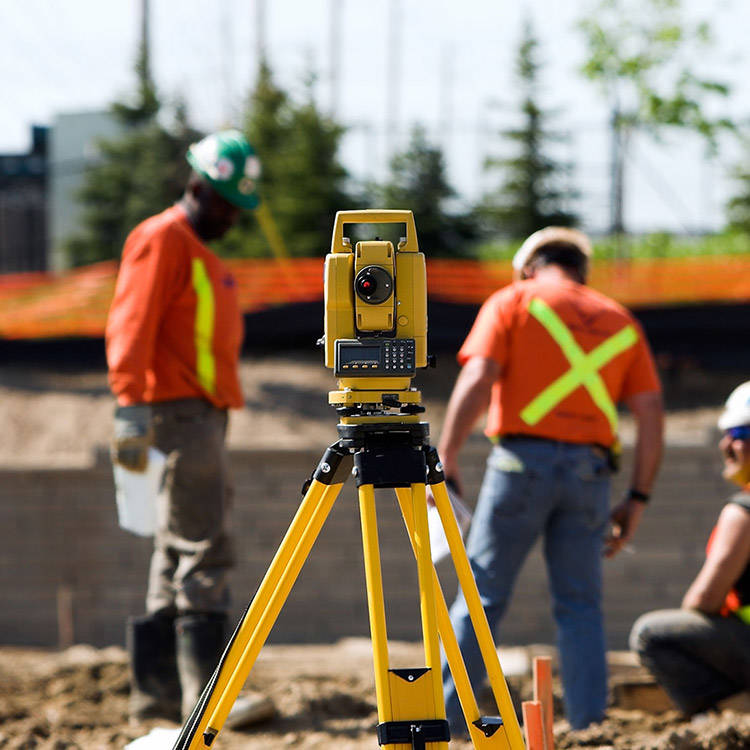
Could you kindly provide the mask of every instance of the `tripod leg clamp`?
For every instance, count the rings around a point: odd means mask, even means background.
[[[349,451],[341,447],[338,442],[327,448],[321,460],[309,479],[303,485],[301,495],[306,494],[313,480],[329,485],[344,483],[351,472],[353,459]]]
[[[414,750],[426,750],[426,743],[441,742],[448,742],[450,738],[450,730],[447,720],[434,719],[436,720],[397,721],[385,722],[377,725],[378,745],[395,744],[410,744]]]

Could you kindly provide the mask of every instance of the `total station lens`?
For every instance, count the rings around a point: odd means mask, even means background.
[[[373,304],[380,304],[389,298],[393,290],[393,280],[390,274],[384,268],[377,266],[369,266],[360,270],[356,277],[354,287],[359,298],[368,303]]]

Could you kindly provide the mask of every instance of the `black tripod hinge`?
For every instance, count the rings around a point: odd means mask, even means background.
[[[427,446],[425,449],[427,469],[427,474],[426,483],[432,485],[437,484],[444,481],[445,477],[443,472],[443,468],[436,449],[431,446]]]
[[[448,721],[439,719],[428,719],[424,720],[413,720],[384,722],[377,725],[378,745],[395,744],[410,744],[414,750],[425,750],[426,743],[441,742],[448,742],[450,738],[450,731]]]
[[[312,481],[315,480],[325,485],[342,484],[346,481],[351,472],[353,462],[351,453],[337,442],[327,448],[321,460],[309,479],[303,485],[301,494],[306,495]]]
[[[472,724],[482,731],[487,738],[492,737],[504,724],[502,717],[488,716],[482,716]]]

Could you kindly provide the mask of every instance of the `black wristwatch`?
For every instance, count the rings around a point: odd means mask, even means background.
[[[651,496],[647,493],[642,492],[631,487],[626,494],[626,500],[635,500],[645,504],[649,502]]]

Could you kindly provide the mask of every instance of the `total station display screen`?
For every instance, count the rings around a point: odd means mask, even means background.
[[[357,346],[355,347],[343,347],[339,350],[340,364],[363,363],[379,363],[380,359],[380,347],[370,346]]]

